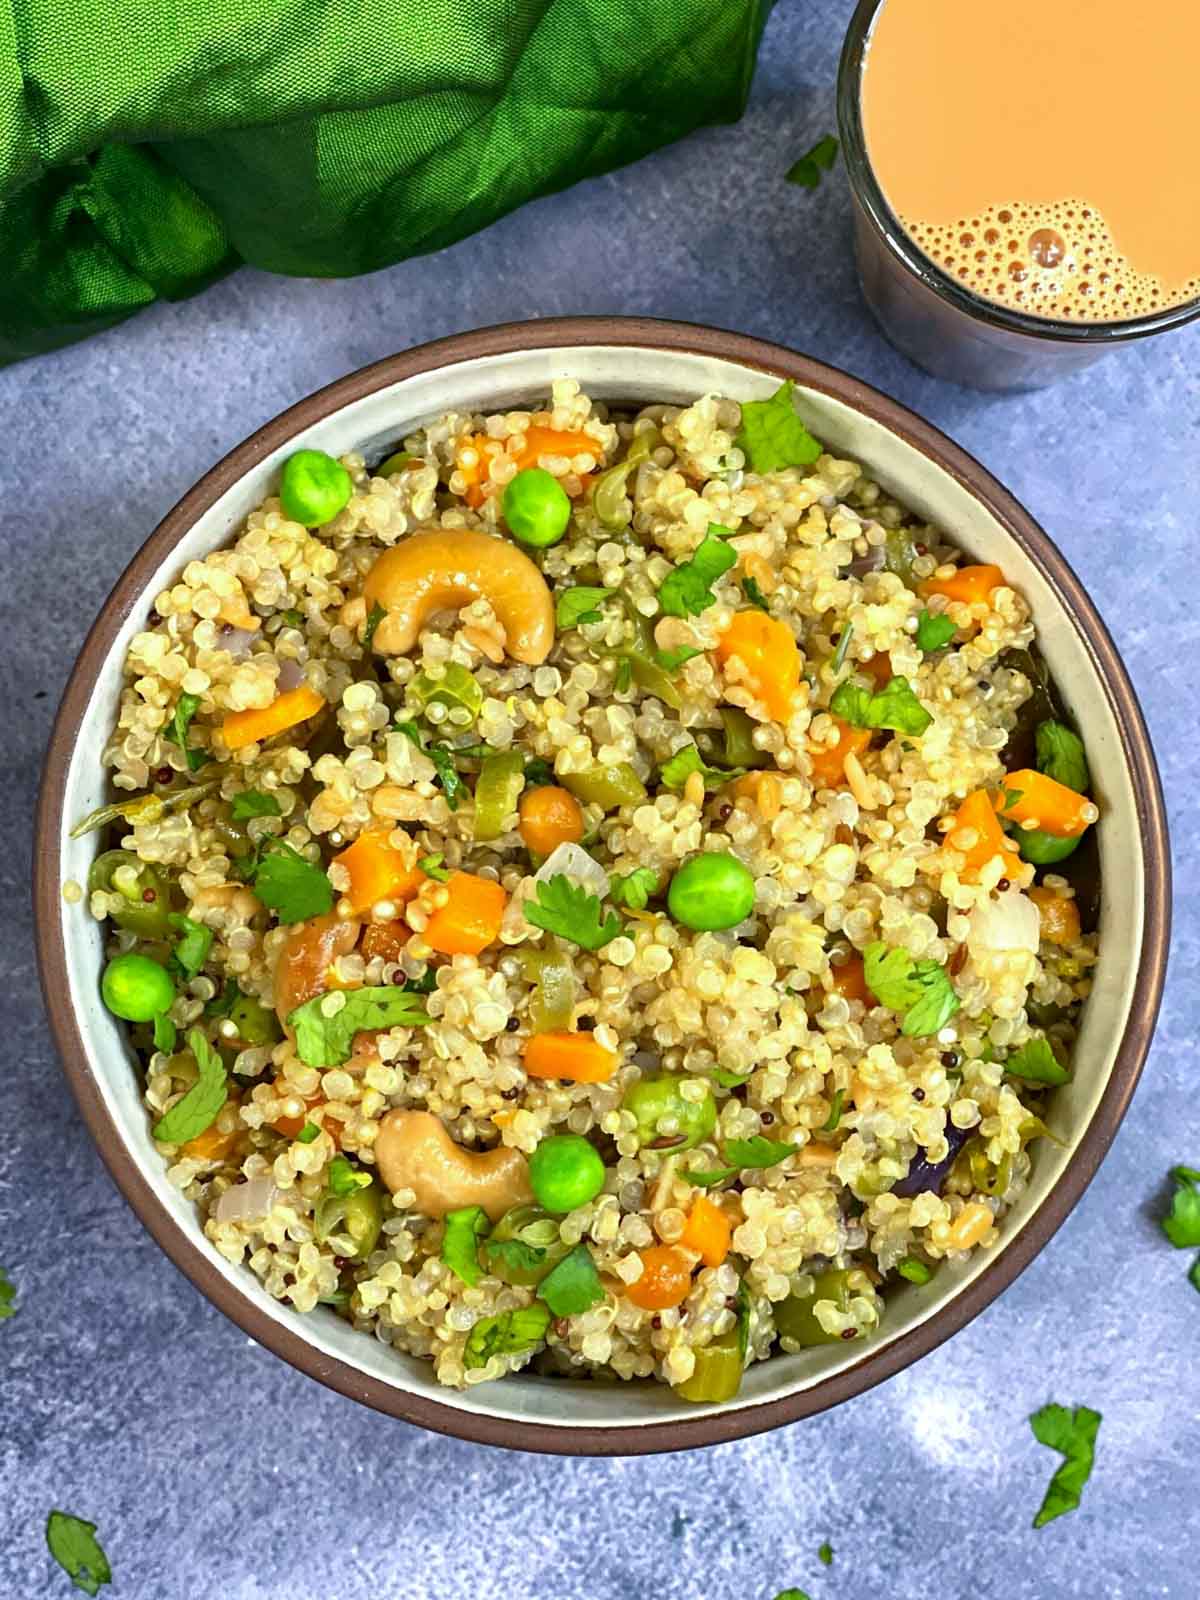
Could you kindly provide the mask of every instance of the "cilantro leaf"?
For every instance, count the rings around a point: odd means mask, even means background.
[[[896,1269],[901,1276],[916,1285],[923,1286],[929,1283],[933,1276],[933,1270],[928,1264],[916,1257],[907,1257],[898,1264]]]
[[[818,460],[822,452],[822,446],[808,431],[794,409],[793,401],[794,383],[788,379],[767,401],[745,402],[741,405],[742,427],[735,441],[753,472],[763,474],[794,466],[810,466]]]
[[[828,1566],[832,1565],[834,1557],[834,1552],[832,1547],[828,1541],[824,1541],[819,1547],[818,1552],[818,1558],[822,1564]]]
[[[738,777],[743,776],[750,769],[744,768],[715,769],[706,765],[695,745],[688,745],[679,751],[665,762],[660,771],[661,782],[668,788],[679,791],[683,789],[689,776],[696,771],[702,774],[706,789],[714,790]]]
[[[598,607],[615,593],[614,589],[592,586],[575,586],[562,591],[558,596],[556,608],[556,623],[559,630],[575,627],[580,623],[590,623],[600,621],[603,617]]]
[[[369,1187],[372,1181],[370,1173],[358,1168],[344,1156],[339,1154],[329,1164],[327,1185],[328,1193],[337,1198],[346,1198],[361,1189]]]
[[[637,910],[644,909],[659,887],[659,874],[653,869],[644,867],[635,869],[628,874],[615,876],[610,879],[610,897],[614,904]]]
[[[525,770],[526,787],[530,788],[551,785],[555,783],[555,772],[552,764],[541,758],[534,758],[526,763]]]
[[[106,1554],[96,1538],[96,1525],[58,1510],[52,1510],[47,1520],[45,1538],[51,1556],[72,1580],[75,1587],[89,1596],[96,1597],[101,1586],[111,1584],[112,1574]]]
[[[808,152],[799,158],[788,170],[785,175],[786,181],[810,189],[818,188],[823,173],[831,170],[837,155],[839,141],[831,134],[827,134],[817,141]]]
[[[538,1298],[546,1304],[555,1318],[568,1317],[584,1312],[604,1297],[604,1291],[590,1251],[585,1244],[580,1243],[556,1264],[542,1281],[537,1290]]]
[[[1170,1175],[1176,1186],[1169,1214],[1161,1222],[1162,1231],[1176,1248],[1189,1248],[1200,1247],[1200,1172],[1181,1166],[1172,1169]]]
[[[417,863],[418,868],[428,877],[443,883],[448,882],[452,874],[444,865],[444,854],[439,852],[420,858]]]
[[[779,1593],[773,1600],[809,1600],[809,1596],[803,1591],[797,1588],[790,1588]]]
[[[749,1081],[751,1073],[741,1074],[736,1074],[726,1069],[718,1067],[713,1069],[710,1075],[714,1081],[723,1087],[732,1089],[743,1085]]]
[[[459,798],[465,786],[455,767],[453,754],[448,746],[439,743],[428,746],[425,752],[434,765],[448,805],[451,812],[457,810]]]
[[[694,1186],[704,1188],[711,1187],[729,1180],[737,1175],[739,1169],[733,1166],[725,1166],[715,1169],[702,1169],[685,1171],[681,1174],[685,1181]]]
[[[924,652],[929,653],[937,651],[947,645],[957,630],[953,621],[945,614],[934,614],[924,608],[919,615],[917,623],[916,638],[917,645]]]
[[[274,796],[254,789],[241,792],[232,799],[232,816],[234,821],[242,821],[261,816],[270,816],[277,817],[281,815],[281,809],[278,799]]]
[[[469,1370],[485,1366],[494,1355],[518,1353],[534,1349],[543,1343],[552,1319],[549,1308],[536,1300],[530,1305],[478,1320],[468,1333],[463,1352],[463,1366]]]
[[[683,646],[668,650],[656,649],[655,658],[658,665],[668,671],[674,671],[691,659],[703,653],[700,649],[692,647]]]
[[[230,1016],[237,1002],[243,996],[240,987],[235,979],[228,979],[219,993],[205,1005],[203,1015],[207,1018],[226,1018]]]
[[[698,1187],[710,1187],[734,1177],[744,1169],[764,1169],[778,1164],[795,1152],[795,1146],[790,1143],[770,1140],[757,1134],[748,1140],[728,1140],[722,1148],[728,1165],[715,1169],[685,1171],[682,1175],[686,1181]]]
[[[1070,1074],[1057,1060],[1047,1040],[1043,1037],[1035,1037],[1007,1057],[1004,1063],[1005,1074],[1031,1081],[1051,1085],[1060,1085],[1069,1081]]]
[[[933,721],[931,714],[923,707],[904,676],[894,676],[883,689],[873,692],[853,680],[847,680],[838,686],[830,701],[830,711],[852,726],[876,729],[886,729],[913,735],[922,733]]]
[[[601,921],[599,897],[574,884],[562,873],[538,884],[538,898],[526,901],[523,909],[526,919],[534,925],[565,938],[584,949],[594,952],[625,932],[625,927],[613,912]]]
[[[163,738],[178,745],[185,753],[189,771],[196,771],[208,761],[207,753],[202,750],[190,748],[188,742],[188,729],[200,705],[201,696],[184,692],[180,695],[169,723],[163,733]]]
[[[441,1258],[465,1285],[474,1286],[484,1274],[478,1260],[479,1240],[487,1235],[490,1225],[486,1212],[480,1206],[474,1205],[446,1212]]]
[[[1189,1283],[1200,1293],[1200,1256],[1198,1256],[1189,1271],[1188,1276]]]
[[[489,1272],[500,1276],[500,1268],[504,1268],[516,1282],[522,1278],[535,1275],[546,1257],[546,1248],[518,1238],[508,1238],[502,1239],[488,1238],[479,1246],[479,1252]]]
[[[1064,1455],[1066,1459],[1053,1476],[1032,1526],[1038,1528],[1079,1506],[1081,1495],[1093,1468],[1096,1438],[1101,1421],[1101,1414],[1086,1407],[1079,1407],[1074,1410],[1057,1404],[1049,1404],[1030,1417],[1031,1428],[1038,1442]]]
[[[177,1041],[177,1029],[172,1020],[164,1013],[159,1013],[153,1019],[153,1041],[155,1049],[169,1054],[174,1051]]]
[[[211,929],[181,914],[171,913],[168,918],[169,925],[179,933],[180,937],[176,940],[168,965],[169,969],[189,980],[197,976],[202,968],[212,946],[214,935]]]
[[[305,1065],[321,1069],[337,1066],[351,1057],[355,1035],[361,1031],[425,1025],[431,1020],[409,988],[391,985],[344,991],[345,1003],[330,1016],[321,1009],[331,998],[329,994],[318,994],[289,1013],[288,1023],[295,1031],[297,1052]]]
[[[296,1136],[296,1142],[307,1145],[313,1143],[319,1135],[320,1129],[317,1125],[311,1122],[306,1122]]]
[[[716,525],[710,525],[708,533],[690,559],[679,565],[666,577],[658,592],[659,607],[665,614],[682,617],[698,615],[714,604],[716,598],[711,585],[737,563],[737,553],[712,531]]]
[[[429,965],[420,977],[406,979],[403,987],[413,994],[427,995],[433,993],[437,986],[436,969]]]
[[[831,1109],[825,1123],[821,1125],[818,1131],[827,1133],[836,1131],[841,1119],[845,1095],[845,1089],[837,1089],[832,1097],[831,1102]]]
[[[372,606],[365,622],[362,644],[362,649],[365,656],[371,651],[376,630],[386,615],[386,610],[377,600]]]
[[[198,1079],[175,1105],[170,1108],[152,1129],[154,1138],[163,1143],[181,1146],[206,1130],[216,1119],[228,1097],[228,1076],[222,1059],[210,1046],[204,1034],[196,1027],[188,1031],[187,1042],[199,1069]]]
[[[271,840],[252,872],[254,891],[263,904],[275,913],[278,921],[283,924],[299,922],[331,911],[334,899],[333,889],[324,870],[310,862],[292,847],[280,840]]]
[[[15,1315],[18,1308],[12,1303],[16,1292],[15,1287],[8,1278],[3,1268],[0,1268],[0,1321]]]
[[[1077,793],[1086,793],[1090,786],[1090,775],[1084,746],[1077,734],[1060,722],[1048,720],[1039,724],[1035,731],[1036,764],[1039,770]]]
[[[751,604],[769,614],[770,608],[758,582],[752,577],[748,576],[742,579],[741,587],[746,598]]]
[[[903,1015],[900,1032],[907,1037],[922,1037],[937,1033],[961,1006],[945,968],[931,960],[916,961],[902,948],[890,948],[883,942],[874,942],[864,950],[864,975],[867,987],[880,1003]]]

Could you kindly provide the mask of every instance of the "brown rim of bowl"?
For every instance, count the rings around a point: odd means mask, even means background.
[[[382,359],[323,388],[270,421],[213,467],[169,512],[125,570],[86,637],[57,714],[45,761],[35,834],[35,908],[40,975],[55,1043],[84,1120],[117,1186],[151,1235],[200,1291],[250,1336],[311,1378],[401,1420],[468,1441],[534,1451],[586,1455],[638,1454],[728,1442],[798,1420],[856,1396],[924,1356],[978,1315],[1026,1267],[1062,1224],[1093,1177],[1127,1109],[1151,1040],[1165,976],[1170,922],[1170,870],[1166,822],[1157,769],[1140,707],[1112,640],[1079,580],[1033,518],[982,466],[933,426],[863,382],[808,357],[748,336],[684,323],[620,317],[571,317],[502,325],[452,336]],[[482,1415],[403,1392],[311,1346],[300,1333],[274,1322],[224,1279],[211,1258],[164,1210],[115,1131],[93,1079],[75,1014],[57,1000],[68,991],[59,863],[64,780],[93,682],[126,615],[143,600],[148,577],[203,512],[248,470],[288,439],[344,406],[401,379],[477,358],[534,349],[596,344],[680,351],[733,361],[822,392],[883,424],[938,464],[985,504],[1045,577],[1082,636],[1115,715],[1135,793],[1145,865],[1145,931],[1125,1034],[1099,1106],[1059,1181],[1027,1224],[956,1298],[928,1321],[812,1387],[782,1398],[679,1421],[614,1426],[563,1426]]]

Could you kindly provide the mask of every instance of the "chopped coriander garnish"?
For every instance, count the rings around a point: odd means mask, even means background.
[[[434,765],[448,805],[451,812],[457,809],[459,797],[465,786],[457,771],[450,748],[444,744],[433,744],[428,747],[425,752]]]
[[[703,653],[700,649],[692,647],[683,646],[668,650],[656,649],[655,658],[657,664],[667,671],[674,671],[691,659]]]
[[[319,1127],[310,1121],[305,1123],[296,1136],[296,1142],[307,1145],[315,1141],[320,1132]]]
[[[362,642],[363,653],[367,654],[371,651],[376,630],[386,615],[386,609],[378,602],[374,602],[366,619]]]
[[[182,1145],[204,1132],[216,1119],[228,1097],[228,1075],[221,1057],[211,1047],[202,1031],[193,1027],[187,1033],[187,1043],[197,1063],[198,1079],[175,1105],[170,1108],[153,1128],[153,1137],[162,1143]]]
[[[345,1003],[330,1016],[321,1009],[330,999],[329,994],[318,994],[289,1013],[288,1023],[295,1031],[297,1053],[305,1065],[323,1070],[336,1066],[350,1058],[356,1033],[366,1030],[421,1026],[430,1020],[411,988],[390,985],[343,991]]]
[[[767,401],[741,403],[742,427],[734,443],[743,453],[751,470],[759,475],[794,466],[810,466],[818,460],[823,448],[809,432],[796,412],[793,403],[794,382],[787,380]]]
[[[904,1278],[916,1285],[923,1286],[929,1283],[933,1276],[933,1270],[928,1264],[916,1257],[907,1257],[898,1264],[896,1270]]]
[[[723,1087],[732,1089],[743,1085],[748,1082],[751,1074],[736,1074],[726,1069],[717,1067],[709,1074],[713,1080]]]
[[[880,1003],[902,1015],[901,1033],[907,1037],[922,1037],[937,1033],[958,1010],[961,1003],[955,993],[946,969],[932,960],[915,961],[903,948],[892,948],[881,942],[874,942],[864,950],[864,974],[867,987]]]
[[[923,707],[904,676],[894,676],[884,688],[875,693],[850,678],[839,685],[831,698],[830,711],[852,726],[864,728],[887,729],[908,734],[921,734],[933,721],[931,714]]]
[[[96,1538],[96,1525],[58,1510],[52,1510],[47,1520],[45,1535],[50,1554],[71,1579],[75,1587],[90,1596],[95,1597],[101,1586],[111,1584],[112,1574],[106,1554]]]
[[[336,1155],[330,1163],[328,1173],[327,1186],[329,1194],[337,1198],[344,1198],[363,1188],[369,1187],[372,1180],[371,1174],[357,1167],[343,1155]]]
[[[564,938],[589,951],[596,951],[626,931],[619,918],[611,912],[602,920],[600,897],[572,883],[564,874],[558,874],[538,884],[538,897],[524,902],[525,918],[534,925]]]
[[[417,866],[426,876],[443,883],[448,882],[452,873],[444,866],[444,854],[439,852],[422,857],[417,861]]]
[[[742,579],[741,587],[746,598],[751,604],[765,612],[769,613],[770,607],[757,581],[751,575]]]
[[[1043,1037],[1035,1037],[1007,1057],[1003,1064],[1006,1075],[1019,1077],[1028,1081],[1052,1085],[1060,1085],[1069,1081],[1070,1074],[1057,1060],[1047,1040]]]
[[[573,586],[561,592],[558,597],[556,607],[556,621],[558,629],[562,630],[576,626],[581,623],[592,623],[602,620],[602,614],[598,608],[606,600],[612,597],[616,590],[594,586]]]
[[[781,1591],[775,1598],[775,1600],[809,1600],[809,1596],[803,1591],[797,1588],[791,1588]]]
[[[837,155],[839,141],[831,134],[827,134],[820,139],[788,169],[785,175],[786,181],[810,189],[815,189],[820,185],[822,173],[831,170]]]
[[[3,1268],[0,1268],[0,1321],[15,1315],[18,1308],[12,1303],[16,1292],[15,1287],[8,1278]]]
[[[818,1558],[824,1565],[828,1566],[832,1565],[834,1557],[834,1552],[832,1547],[828,1541],[824,1541],[820,1546],[818,1550]]]
[[[846,1090],[837,1089],[832,1097],[830,1114],[824,1122],[817,1131],[828,1133],[834,1132],[840,1123]]]
[[[252,788],[233,797],[231,805],[232,817],[234,821],[244,821],[261,816],[270,816],[277,817],[281,815],[281,809],[278,799],[274,796]]]
[[[746,775],[747,768],[718,769],[707,766],[695,745],[689,745],[680,750],[663,764],[660,773],[662,784],[669,789],[682,791],[691,773],[699,772],[703,777],[706,789],[714,790],[738,777]]]
[[[552,1319],[549,1308],[536,1300],[530,1305],[492,1316],[482,1318],[474,1324],[467,1337],[463,1352],[463,1366],[469,1370],[485,1366],[494,1355],[518,1353],[535,1349],[543,1343]]]
[[[230,1016],[237,1002],[243,995],[236,979],[228,979],[221,991],[208,1002],[204,1009],[203,1015],[207,1018],[226,1018]]]
[[[202,924],[178,913],[171,913],[168,918],[169,925],[180,934],[174,945],[167,968],[189,980],[196,977],[202,968],[213,943],[214,932]]]
[[[163,733],[163,737],[179,746],[185,753],[189,770],[196,771],[209,759],[204,751],[190,748],[187,735],[189,726],[199,708],[201,696],[184,692],[180,694],[171,718]]]
[[[153,1018],[153,1041],[155,1050],[169,1054],[174,1051],[177,1041],[177,1030],[173,1021],[164,1013],[160,1013]]]
[[[252,873],[255,893],[283,925],[298,922],[331,911],[334,898],[333,889],[325,872],[283,841],[274,838],[266,846]]]
[[[289,608],[282,613],[282,619],[289,627],[298,628],[302,626],[304,622],[304,618],[303,614],[300,610],[293,608]]]
[[[1033,1524],[1036,1529],[1078,1507],[1083,1489],[1093,1469],[1096,1438],[1101,1421],[1101,1414],[1086,1407],[1070,1408],[1057,1404],[1048,1404],[1029,1418],[1032,1430],[1038,1442],[1062,1454],[1066,1458],[1054,1475]]]
[[[535,1275],[546,1258],[547,1249],[519,1238],[497,1239],[489,1236],[479,1245],[479,1252],[489,1272],[499,1275],[501,1268],[512,1277]]]
[[[527,788],[531,788],[550,785],[554,784],[556,775],[552,764],[541,758],[533,758],[525,764],[525,780]]]
[[[1200,1248],[1200,1171],[1182,1166],[1171,1169],[1170,1176],[1176,1186],[1169,1213],[1161,1222],[1162,1231],[1176,1248]]]
[[[770,1140],[762,1136],[755,1136],[747,1140],[729,1140],[724,1143],[722,1153],[729,1164],[717,1169],[686,1171],[682,1174],[686,1181],[698,1187],[710,1187],[734,1177],[744,1169],[764,1169],[778,1164],[795,1153],[796,1147],[790,1143]]]
[[[587,1310],[604,1297],[604,1291],[590,1251],[585,1244],[580,1243],[556,1264],[542,1281],[537,1290],[538,1298],[544,1302],[556,1318],[577,1315]]]
[[[715,524],[710,524],[708,533],[690,559],[676,567],[663,582],[658,593],[660,608],[665,614],[682,617],[698,615],[714,604],[716,598],[711,585],[737,563],[737,554],[722,538],[714,534]]]
[[[615,904],[636,910],[644,909],[659,887],[659,875],[653,868],[636,868],[628,874],[613,876],[610,880],[610,897]]]
[[[427,995],[433,993],[437,986],[436,969],[430,965],[420,977],[406,979],[403,987],[413,994]]]
[[[468,1288],[478,1283],[483,1274],[478,1258],[478,1242],[487,1235],[490,1225],[486,1212],[478,1205],[451,1210],[446,1214],[441,1254],[441,1259]]]
[[[916,641],[919,648],[926,653],[934,652],[946,646],[956,631],[956,626],[947,614],[934,614],[924,608],[917,619]]]

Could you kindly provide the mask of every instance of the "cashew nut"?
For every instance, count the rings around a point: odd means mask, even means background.
[[[471,529],[419,531],[381,553],[365,579],[363,598],[369,611],[376,603],[386,611],[373,636],[373,649],[388,656],[411,651],[427,618],[439,610],[459,608],[483,597],[489,601],[505,631],[507,651],[512,658],[532,666],[544,662],[553,644],[555,632],[554,604],[549,590],[537,567],[515,544]]]
[[[333,913],[310,919],[294,927],[279,952],[275,972],[275,1002],[277,1015],[283,1024],[294,1009],[329,987],[329,969],[336,959],[354,948],[361,928],[357,922],[339,920]]]
[[[392,1110],[382,1119],[374,1147],[379,1176],[392,1194],[405,1188],[414,1191],[416,1208],[427,1217],[441,1218],[454,1209],[474,1205],[481,1206],[493,1222],[514,1206],[533,1201],[526,1157],[518,1150],[502,1147],[481,1153],[471,1152],[454,1143],[438,1116],[423,1111]]]

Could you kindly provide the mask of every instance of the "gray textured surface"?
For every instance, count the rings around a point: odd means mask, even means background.
[[[157,310],[97,341],[0,374],[3,649],[3,1031],[7,1058],[0,1082],[0,1259],[20,1285],[21,1314],[0,1326],[0,1596],[70,1593],[41,1546],[45,1512],[57,1505],[97,1521],[117,1577],[112,1593],[141,1600],[458,1600],[461,1596],[609,1600],[668,1595],[707,1600],[766,1600],[793,1584],[820,1600],[1193,1596],[1200,1300],[1153,1221],[1169,1164],[1200,1159],[1195,1090],[1197,766],[1194,681],[1200,638],[1193,573],[1200,334],[1190,331],[1130,349],[1049,394],[985,400],[926,379],[881,344],[855,294],[841,174],[814,197],[784,186],[781,171],[830,123],[834,58],[847,0],[789,1],[773,17],[748,118],[527,210],[444,254],[351,283],[292,282],[244,273],[188,305]],[[713,322],[778,339],[859,373],[933,418],[997,472],[1043,521],[1089,585],[1125,654],[1155,733],[1182,861],[1171,985],[1147,1075],[1113,1153],[1072,1219],[1024,1277],[974,1325],[914,1369],[835,1413],[754,1441],[672,1459],[575,1463],[487,1451],[399,1426],[319,1388],[261,1351],[201,1299],[142,1233],[105,1174],[62,1084],[36,993],[27,907],[29,818],[50,715],[85,630],[120,569],[180,491],[251,429],[317,385],[394,349],[477,324],[571,311],[647,313]],[[1033,1442],[1024,1418],[1049,1397],[1103,1410],[1098,1465],[1082,1511],[1035,1534],[1028,1525],[1056,1459]],[[826,1536],[837,1551],[830,1571],[815,1556]]]

